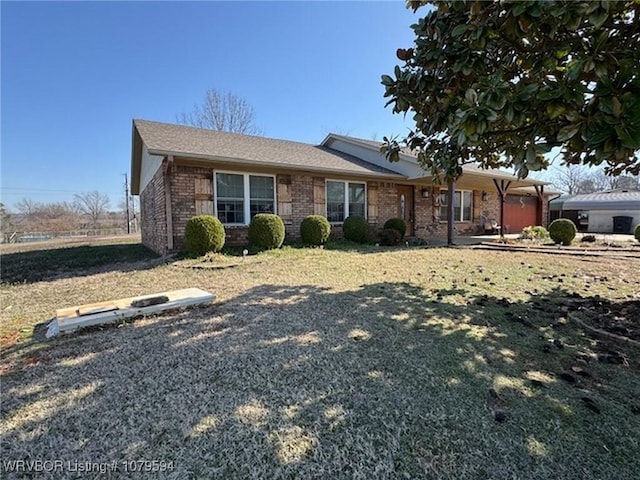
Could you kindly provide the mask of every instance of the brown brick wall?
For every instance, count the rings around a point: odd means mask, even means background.
[[[166,228],[166,210],[163,168],[160,168],[140,195],[141,221],[141,227],[142,243],[149,248],[157,253],[162,255],[167,253]]]
[[[309,174],[293,173],[276,175],[276,192],[277,210],[285,224],[287,242],[298,241],[300,224],[306,216],[316,214],[326,215],[324,193],[326,178]],[[174,250],[182,250],[184,243],[184,230],[188,219],[199,213],[196,209],[196,197],[200,203],[214,200],[205,197],[196,191],[197,182],[213,182],[213,168],[173,165],[170,176]],[[140,196],[143,244],[161,254],[167,251],[165,199],[163,169],[161,168]],[[415,224],[415,237],[426,240],[446,238],[447,224],[439,219],[440,209],[436,201],[441,187],[414,185]],[[395,182],[368,181],[367,185],[368,199],[368,216],[374,235],[382,229],[387,219],[397,216],[398,189]],[[497,192],[488,192],[487,199],[483,200],[481,191],[475,190],[473,196],[473,221],[455,224],[455,235],[483,234],[485,222],[494,221],[499,222],[499,201]],[[242,246],[247,244],[248,226],[226,227],[226,244],[230,246]],[[331,237],[338,238],[343,234],[341,226],[333,225]],[[426,197],[421,196],[423,188],[427,188],[430,194]],[[545,201],[543,219],[547,219],[547,205]]]
[[[213,182],[213,170],[209,168],[183,166],[179,165],[173,167],[171,174],[172,215],[173,225],[173,234],[174,250],[178,251],[184,249],[184,233],[187,221],[191,218],[196,215],[196,180],[203,179]]]

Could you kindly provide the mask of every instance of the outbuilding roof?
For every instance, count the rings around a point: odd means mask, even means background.
[[[609,191],[575,195],[568,197],[560,197],[550,202],[550,208],[560,206],[562,210],[640,210],[640,190],[613,190]]]

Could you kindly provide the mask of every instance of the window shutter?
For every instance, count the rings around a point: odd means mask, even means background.
[[[212,180],[211,178],[195,178],[195,211],[196,215],[214,215],[213,201]]]
[[[326,209],[325,190],[326,188],[325,183],[325,179],[321,177],[313,177],[313,192],[314,214],[317,215],[321,215],[326,217]]]
[[[368,204],[367,209],[367,216],[368,222],[372,224],[376,224],[378,219],[378,183],[368,183],[367,188],[367,200]]]
[[[276,180],[277,212],[282,219],[284,223],[289,225],[292,224],[293,219],[292,208],[291,181],[291,175],[277,175]]]

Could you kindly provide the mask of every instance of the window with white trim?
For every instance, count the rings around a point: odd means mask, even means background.
[[[327,217],[329,221],[334,223],[343,222],[346,217],[353,216],[360,216],[365,217],[366,207],[366,186],[364,183],[326,180],[326,195]]]
[[[242,173],[216,172],[214,176],[216,215],[223,224],[247,225],[252,217],[259,213],[275,213],[275,178],[271,176]]]
[[[454,193],[454,221],[472,221],[473,203],[473,191],[457,190]],[[440,190],[440,221],[448,221],[448,190]]]

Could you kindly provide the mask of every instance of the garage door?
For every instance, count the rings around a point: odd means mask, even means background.
[[[536,225],[537,217],[537,209],[538,201],[537,197],[533,196],[507,195],[505,203],[505,218],[504,223],[505,229],[505,233],[520,233],[524,227]]]

